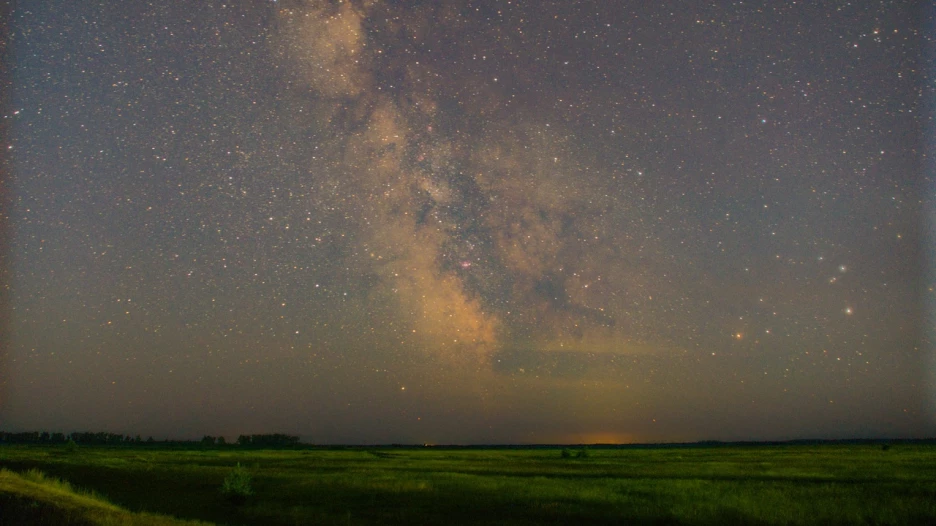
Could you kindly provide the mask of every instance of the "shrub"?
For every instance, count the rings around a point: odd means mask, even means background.
[[[583,447],[576,455],[577,458],[588,458],[589,454],[587,448]]]
[[[247,470],[241,467],[239,462],[236,467],[232,470],[224,480],[221,489],[221,494],[229,501],[235,504],[241,504],[247,500],[253,493],[251,486],[251,477]]]
[[[571,458],[572,454],[570,450],[566,448],[565,448],[561,450],[561,458]]]
[[[69,438],[65,445],[65,451],[70,453],[74,452],[78,450],[78,446],[77,444],[73,439]]]

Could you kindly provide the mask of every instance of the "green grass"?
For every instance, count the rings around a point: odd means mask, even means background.
[[[395,449],[301,450],[279,451],[226,449],[200,450],[84,447],[70,453],[56,447],[0,446],[0,466],[21,472],[35,468],[95,492],[127,510],[164,514],[225,524],[513,524],[570,523],[619,524],[623,522],[665,524],[936,524],[936,447],[924,445],[895,446],[889,452],[872,445],[660,448],[656,449],[589,449],[587,458],[562,458],[560,449],[496,450]],[[252,495],[242,505],[231,504],[219,490],[238,462],[251,476]]]
[[[0,524],[8,524],[96,526],[140,525],[151,526],[191,526],[204,525],[204,522],[178,520],[171,517],[149,513],[132,513],[109,502],[95,493],[75,489],[69,482],[47,476],[41,471],[30,469],[22,475],[0,468]]]

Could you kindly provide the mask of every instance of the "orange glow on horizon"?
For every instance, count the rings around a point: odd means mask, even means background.
[[[577,433],[559,436],[556,443],[565,444],[623,444],[640,443],[641,441],[639,437],[633,434],[629,433],[609,431]]]

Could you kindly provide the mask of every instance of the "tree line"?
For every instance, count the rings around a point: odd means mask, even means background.
[[[145,439],[138,435],[134,436],[104,432],[74,432],[67,434],[59,432],[36,431],[26,432],[6,432],[0,431],[0,444],[37,444],[58,445],[70,443],[89,445],[141,445],[164,444],[195,446],[199,445],[212,447],[233,445],[251,447],[261,447],[265,448],[295,446],[300,444],[299,437],[280,433],[266,434],[240,435],[235,443],[227,443],[224,437],[205,436],[200,440],[167,440],[157,441],[151,436]]]

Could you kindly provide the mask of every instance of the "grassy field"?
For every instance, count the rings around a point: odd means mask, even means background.
[[[66,481],[50,477],[36,470],[29,470],[22,475],[0,468],[0,525],[27,524],[34,525],[81,526],[109,525],[119,526],[129,524],[145,526],[197,526],[210,524],[198,521],[187,521],[150,513],[132,513],[115,505],[93,492],[75,489]]]
[[[14,524],[2,515],[12,509],[7,503],[41,502],[42,484],[13,498],[13,487],[23,487],[12,472],[43,471],[26,476],[55,487],[54,477],[70,482],[67,491],[82,487],[86,495],[127,514],[122,523],[174,524],[168,517],[152,518],[158,514],[222,524],[480,524],[619,524],[624,523],[691,524],[936,524],[936,445],[899,445],[884,451],[881,446],[859,445],[590,449],[586,458],[563,458],[559,449],[414,449],[280,450],[119,448],[83,447],[70,451],[66,447],[0,445],[0,466],[9,471],[0,477],[0,524]],[[220,495],[221,484],[238,463],[250,473],[253,493],[243,504],[233,504]],[[112,523],[75,520],[73,524],[108,524]]]

